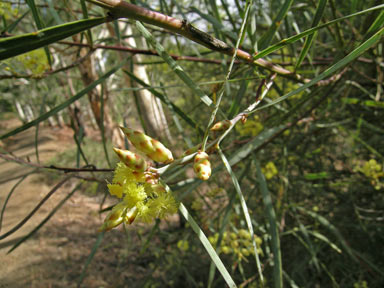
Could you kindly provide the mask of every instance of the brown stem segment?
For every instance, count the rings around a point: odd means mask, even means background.
[[[109,15],[114,18],[127,18],[137,20],[163,28],[175,33],[183,36],[212,50],[231,56],[235,53],[235,48],[216,38],[198,29],[192,25],[186,20],[181,20],[153,11],[131,4],[121,0],[86,0],[109,10]],[[308,82],[308,79],[304,79],[299,75],[276,65],[263,59],[253,60],[252,55],[245,51],[238,48],[236,56],[240,59],[249,63],[266,69],[274,72],[282,76],[301,82]]]

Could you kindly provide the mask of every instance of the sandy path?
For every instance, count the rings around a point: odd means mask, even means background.
[[[0,241],[0,288],[11,287],[74,287],[83,265],[97,236],[96,230],[101,221],[96,212],[98,208],[100,197],[89,197],[79,192],[75,194],[47,224],[32,238],[8,255],[6,253],[18,239],[30,231],[45,218],[55,205],[68,194],[79,181],[70,179],[67,184],[60,188],[22,228],[8,237]],[[62,177],[52,185],[48,186],[37,173],[29,176],[18,186],[9,202],[5,211],[3,225],[0,234],[5,233],[25,217]],[[51,158],[57,153],[71,147],[72,143],[70,131],[53,131],[48,128],[41,128],[39,143],[40,161],[43,163]],[[32,171],[32,168],[0,159],[0,210],[9,192],[22,176]],[[29,158],[31,162],[36,162],[34,146],[34,127],[4,141],[5,148],[16,156],[25,159]],[[86,281],[84,287],[99,287],[106,284],[96,276]],[[8,129],[19,124],[15,120],[0,123]],[[0,132],[5,132],[4,127]]]

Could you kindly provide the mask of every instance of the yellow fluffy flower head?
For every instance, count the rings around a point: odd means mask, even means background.
[[[121,202],[114,206],[112,210],[107,216],[99,231],[107,231],[123,223],[130,224],[135,221],[141,221],[146,223],[150,223],[156,218],[163,219],[169,215],[177,212],[178,207],[177,203],[171,193],[162,184],[145,181],[152,172],[146,171],[135,171],[122,162],[119,162],[116,167],[112,183],[108,184],[108,188],[111,195],[121,199]]]

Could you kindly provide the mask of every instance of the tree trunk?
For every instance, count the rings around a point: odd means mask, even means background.
[[[140,115],[144,121],[146,132],[153,137],[158,139],[171,141],[171,137],[168,125],[162,105],[160,100],[152,95],[149,90],[144,89],[134,92],[137,96],[139,106],[141,115]],[[145,66],[141,65],[135,65],[135,63],[141,61],[140,55],[135,55],[132,57],[133,65],[133,74],[138,78],[147,83],[149,83],[149,79],[147,75]],[[126,23],[119,22],[120,31],[124,31],[124,34],[129,35],[133,33],[130,25],[123,25]],[[123,45],[125,44],[131,47],[136,47],[136,41],[132,36],[123,40]],[[141,87],[127,75],[125,73],[124,75],[129,87]],[[114,30],[112,26],[108,25],[109,32],[114,36]],[[123,52],[120,52],[120,57],[125,58],[127,54]],[[131,67],[125,67],[129,70]]]
[[[123,139],[117,125],[113,121],[111,117],[109,112],[108,101],[108,94],[105,89],[102,94],[101,88],[102,89],[100,84],[95,88],[88,92],[88,98],[92,113],[101,132],[101,123],[103,123],[104,129],[105,138],[111,140],[114,144],[119,146],[123,143]],[[79,64],[79,69],[81,74],[81,78],[85,86],[89,85],[98,79],[98,76],[95,70],[95,63],[94,54],[92,54]],[[100,104],[101,96],[103,93],[103,112],[104,116],[101,120],[101,108]],[[80,50],[80,57],[84,57],[87,53],[86,47]],[[74,35],[75,40],[79,41],[78,37]]]

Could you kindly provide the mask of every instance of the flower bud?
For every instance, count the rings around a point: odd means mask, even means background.
[[[126,207],[122,205],[116,205],[112,210],[107,216],[104,221],[104,223],[99,229],[100,233],[102,231],[108,231],[117,226],[121,224],[124,220],[125,215],[123,214],[126,214]]]
[[[113,148],[113,149],[123,163],[129,168],[135,171],[140,172],[144,172],[147,168],[147,164],[145,160],[140,156],[130,151],[116,148]]]
[[[169,163],[173,161],[172,152],[168,149],[160,142],[148,136],[141,132],[132,130],[131,128],[120,127],[121,129],[136,149],[146,154],[148,157],[157,162],[165,163]]]
[[[147,172],[145,174],[145,182],[152,185],[157,184],[159,180],[159,175],[157,173]]]
[[[211,165],[209,161],[209,157],[207,153],[201,151],[197,153],[194,159],[194,170],[198,177],[199,178],[202,180],[208,180],[211,174]]]
[[[129,209],[124,218],[124,222],[128,224],[132,224],[134,220],[135,220],[138,213],[138,210],[136,206],[134,207],[130,209]]]
[[[209,130],[214,131],[221,131],[226,130],[230,127],[231,123],[231,121],[229,120],[222,120],[224,121],[220,121],[214,124],[212,128]]]
[[[151,188],[153,192],[159,195],[165,193],[166,193],[166,189],[165,188],[162,184],[159,183],[151,185]]]

